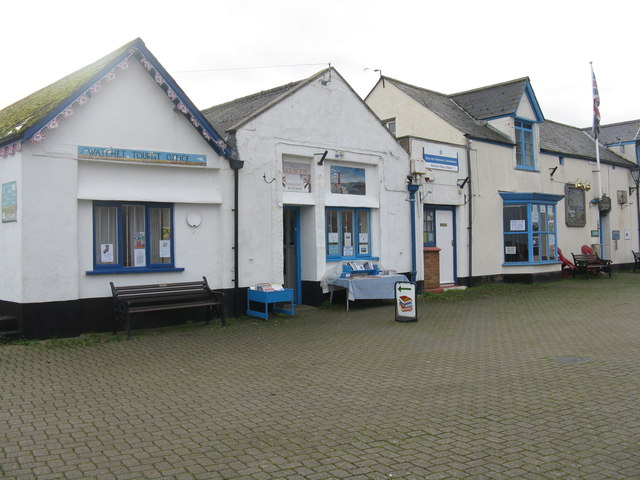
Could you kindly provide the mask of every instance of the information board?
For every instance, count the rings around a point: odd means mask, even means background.
[[[399,322],[417,322],[417,316],[416,290],[414,282],[396,282],[394,287],[396,304],[395,320]]]

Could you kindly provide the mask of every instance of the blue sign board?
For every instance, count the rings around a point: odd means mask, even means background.
[[[136,150],[116,148],[110,148],[87,146],[78,146],[78,159],[85,159],[143,162],[146,163],[155,163],[179,165],[202,166],[206,166],[206,155],[167,152],[146,150]]]
[[[438,155],[423,153],[423,158],[426,163],[428,168],[452,171],[459,171],[458,161],[458,157],[449,157]]]

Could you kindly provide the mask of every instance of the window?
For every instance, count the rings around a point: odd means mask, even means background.
[[[173,209],[172,205],[138,203],[94,202],[94,271],[136,271],[158,269],[174,269],[173,246]]]
[[[425,207],[425,211],[423,229],[423,242],[425,246],[436,246],[435,227],[435,209]]]
[[[327,208],[326,213],[326,227],[327,257],[336,259],[341,258],[371,258],[370,215],[370,209],[338,208]]]
[[[534,147],[534,138],[533,123],[523,121],[515,119],[516,155],[516,164],[518,168],[531,170],[535,170]]]
[[[395,118],[383,121],[384,126],[385,126],[394,137],[396,136],[396,122]]]
[[[529,264],[557,262],[557,254],[556,204],[563,196],[529,193],[518,194],[510,193],[501,193],[503,200],[504,264]]]

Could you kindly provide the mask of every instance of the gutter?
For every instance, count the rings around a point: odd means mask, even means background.
[[[473,199],[471,170],[471,139],[469,134],[465,134],[466,140],[466,146],[467,160],[468,192],[469,197],[468,204],[468,236],[469,234],[468,243],[468,269],[469,275],[468,286],[472,287],[473,259],[473,225],[472,221],[473,217],[472,200]]]
[[[236,318],[240,316],[240,302],[239,273],[239,170],[244,166],[244,161],[235,159],[229,159],[229,163],[234,172],[234,204],[233,208],[234,216],[234,239],[233,243],[234,257],[234,277],[232,280],[234,284],[233,307],[233,314]]]

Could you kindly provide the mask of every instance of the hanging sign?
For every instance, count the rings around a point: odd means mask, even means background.
[[[108,148],[89,146],[78,146],[78,159],[100,160],[121,161],[151,163],[197,166],[207,166],[206,155],[168,152],[145,150],[136,150],[117,148]]]
[[[416,291],[414,282],[396,282],[394,287],[396,304],[395,320],[399,322],[417,322],[417,316]]]

